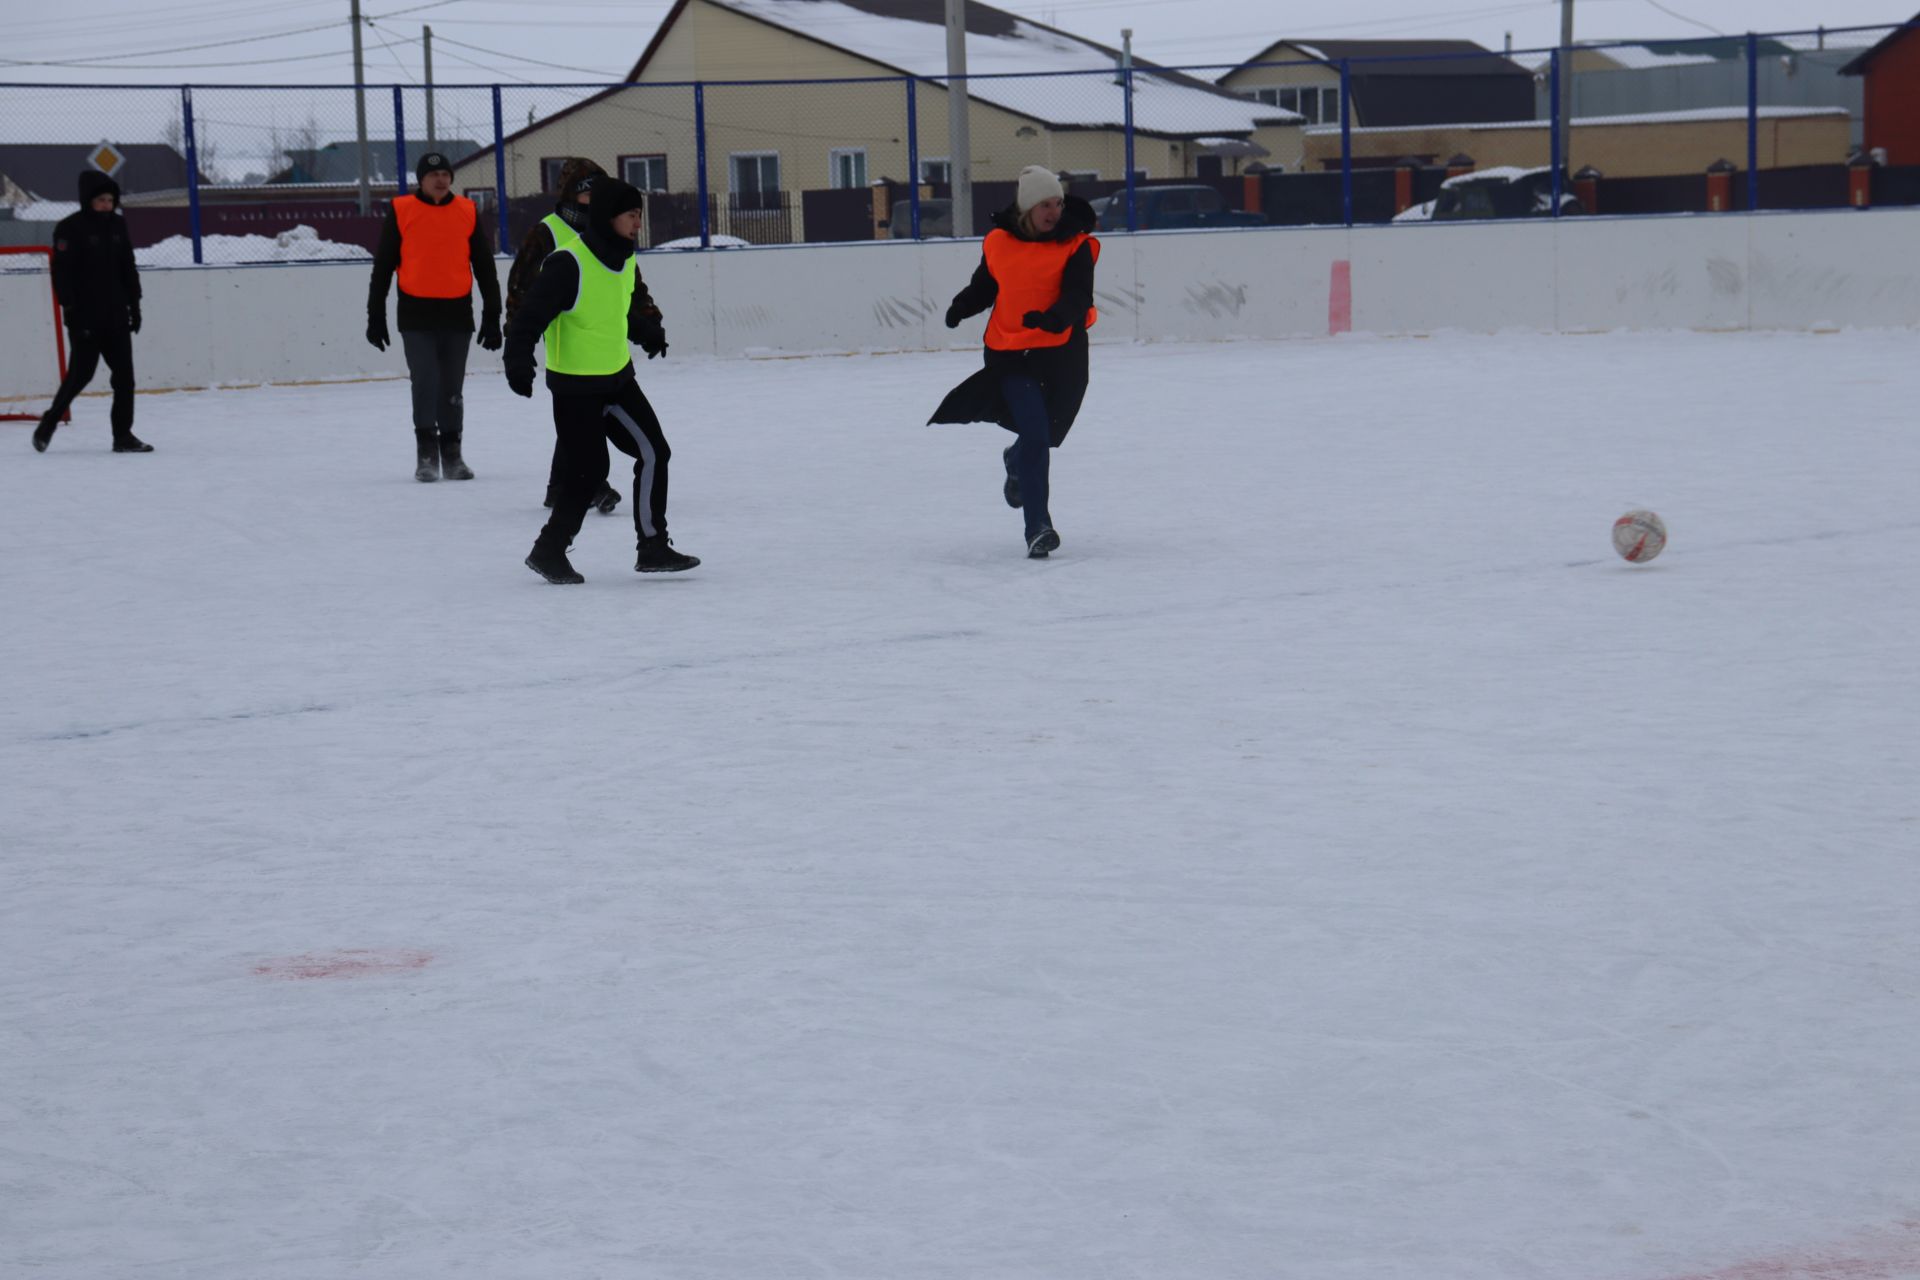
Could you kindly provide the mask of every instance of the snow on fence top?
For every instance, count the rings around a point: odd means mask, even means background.
[[[979,78],[1006,75],[1118,71],[1115,52],[1004,13],[1004,30],[989,35],[970,29],[966,40],[969,96],[1054,125],[1123,128],[1125,111],[1121,87],[1100,75],[1082,75],[1071,80]],[[715,0],[726,8],[825,42],[865,59],[917,76],[940,79],[947,69],[944,24],[877,13],[839,0]],[[1300,121],[1298,114],[1238,97],[1168,73],[1156,74],[1135,63],[1133,116],[1137,130],[1168,135],[1248,134],[1262,123]]]

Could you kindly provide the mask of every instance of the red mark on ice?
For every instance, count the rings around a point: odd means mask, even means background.
[[[1778,1257],[1739,1263],[1720,1269],[1677,1276],[1670,1280],[1901,1280],[1920,1273],[1920,1222],[1901,1222],[1896,1230],[1877,1232],[1851,1246],[1830,1250],[1798,1252]]]
[[[401,949],[375,950],[359,949],[305,954],[268,960],[253,966],[252,971],[256,976],[279,980],[352,978],[417,970],[425,967],[433,958],[429,952]]]
[[[1351,260],[1337,260],[1332,265],[1329,307],[1329,334],[1334,335],[1352,332],[1353,302]]]

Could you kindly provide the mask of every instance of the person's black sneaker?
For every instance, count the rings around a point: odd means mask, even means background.
[[[669,538],[664,535],[641,539],[638,548],[635,571],[643,573],[678,572],[688,570],[700,564],[699,558],[681,553],[673,548]]]
[[[525,561],[526,565],[551,584],[580,584],[585,582],[584,577],[573,568],[563,551],[549,551],[536,544]]]
[[[1047,527],[1032,536],[1028,542],[1028,558],[1047,558],[1051,552],[1060,546],[1060,537],[1051,527]]]
[[[621,500],[621,495],[608,484],[603,482],[593,501],[593,506],[603,515],[609,515],[613,514]]]
[[[32,445],[36,452],[45,452],[58,425],[58,418],[51,412],[41,418],[32,435]]]
[[[1003,487],[1003,495],[1010,508],[1020,509],[1022,505],[1022,497],[1017,476],[1015,474],[1012,454],[1017,445],[1013,445],[1003,451],[1003,462],[1006,472],[1006,477]]]
[[[111,450],[116,453],[149,453],[154,451],[152,446],[140,440],[134,436],[130,434],[114,438]]]

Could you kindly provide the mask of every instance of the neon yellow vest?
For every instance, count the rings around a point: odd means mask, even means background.
[[[574,244],[555,249],[555,256],[565,253],[574,259],[579,271],[579,285],[573,307],[557,316],[544,334],[547,369],[553,373],[582,376],[616,375],[631,364],[627,325],[629,307],[637,281],[637,263],[630,255],[618,271],[610,270],[576,238]]]
[[[580,235],[571,225],[557,214],[548,214],[541,221],[549,230],[556,250],[563,248],[570,248],[580,242]]]

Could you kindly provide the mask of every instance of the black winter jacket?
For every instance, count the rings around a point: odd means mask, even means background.
[[[952,390],[935,411],[928,423],[994,422],[1010,430],[1016,430],[999,385],[1008,372],[1019,371],[1039,382],[1048,403],[1052,446],[1058,447],[1072,428],[1088,386],[1088,343],[1084,319],[1093,302],[1095,256],[1090,245],[1082,245],[1068,260],[1063,269],[1060,297],[1046,313],[1070,325],[1068,342],[1060,346],[1013,351],[984,348],[984,368]],[[968,285],[954,298],[951,309],[957,318],[966,318],[993,307],[1000,286],[989,270],[984,255]],[[1087,201],[1068,195],[1061,219],[1047,239],[1063,241],[1094,230],[1098,220]],[[993,215],[994,226],[1019,237],[1019,211],[1011,206]]]
[[[580,283],[580,270],[571,254],[549,255],[511,321],[505,336],[504,365],[509,377],[523,371],[530,380],[534,366],[533,348],[557,316],[574,306]],[[631,362],[622,370],[612,375],[570,375],[547,371],[545,378],[548,388],[557,395],[598,395],[612,392],[635,377]],[[636,268],[636,285],[627,316],[628,342],[640,344],[663,333],[658,309],[639,282]],[[636,252],[634,245],[591,225],[581,232],[584,243],[599,261],[614,271]]]
[[[402,331],[456,331],[473,332],[476,328],[470,294],[463,298],[418,298],[399,290],[396,311],[396,328]],[[400,264],[401,236],[397,216],[389,201],[374,258],[368,305],[370,315],[384,316],[388,292]],[[491,245],[485,234],[484,218],[477,218],[468,245],[469,261],[482,298],[484,320],[498,321],[501,310],[500,290]],[[417,186],[412,194],[431,204]],[[455,193],[450,192],[442,204],[451,203]]]
[[[120,189],[110,177],[92,170],[81,173],[78,185],[81,209],[58,223],[54,231],[53,282],[68,327],[78,332],[127,332],[130,328],[130,309],[137,305],[142,295],[131,241],[119,207]],[[102,213],[89,208],[93,197],[110,193],[116,202],[114,211]]]

